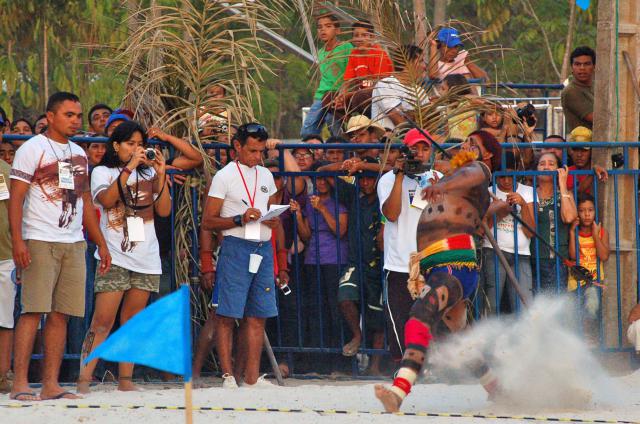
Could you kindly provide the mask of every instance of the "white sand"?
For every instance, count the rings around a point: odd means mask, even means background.
[[[66,409],[59,406],[67,404],[151,405],[184,406],[184,392],[179,389],[165,389],[154,386],[145,386],[143,391],[132,393],[121,393],[114,390],[114,386],[101,386],[81,401],[55,401],[39,402],[28,408],[0,408],[0,422],[26,424],[49,423],[138,423],[171,424],[184,422],[184,412],[179,410],[127,409],[121,408],[99,409]],[[422,384],[415,387],[401,409],[406,412],[508,413],[512,415],[531,415],[570,418],[618,420],[640,421],[640,371],[628,376],[614,379],[616,384],[624,389],[627,401],[611,402],[594,398],[590,407],[577,410],[557,408],[549,410],[528,410],[522,407],[517,410],[500,409],[486,400],[486,395],[480,385],[460,385]],[[253,407],[379,411],[381,407],[373,395],[373,383],[357,383],[316,382],[287,380],[288,387],[274,387],[270,389],[222,389],[217,387],[194,390],[194,405],[214,407]],[[252,423],[260,424],[289,422],[302,423],[376,423],[429,421],[433,423],[486,422],[495,420],[463,418],[398,416],[363,414],[340,415],[314,413],[238,412],[195,411],[193,423],[205,423],[213,421]],[[4,405],[16,403],[3,396],[0,402]],[[519,420],[498,420],[502,422],[523,422]]]
[[[599,365],[582,339],[565,328],[567,306],[562,302],[541,298],[517,320],[485,320],[463,334],[434,345],[430,367],[440,379],[448,376],[445,365],[458,368],[453,374],[460,381],[476,381],[464,376],[465,364],[481,355],[491,358],[491,363],[509,397],[494,404],[487,401],[486,393],[480,385],[418,384],[403,404],[402,411],[407,412],[495,414],[499,415],[635,421],[640,421],[640,370],[624,377],[610,378]],[[184,410],[129,409],[116,407],[97,409],[67,409],[60,405],[125,405],[184,406],[184,392],[174,384],[143,385],[143,391],[124,393],[115,391],[114,385],[99,385],[83,400],[71,401],[67,400],[38,402],[23,408],[6,408],[10,404],[18,404],[5,396],[0,399],[0,423],[56,423],[136,423],[170,424],[184,422]],[[380,412],[382,408],[373,393],[373,383],[301,380],[287,380],[287,387],[221,389],[217,380],[212,388],[194,390],[193,406],[208,407],[301,409],[306,410],[339,410]],[[217,421],[256,424],[291,422],[300,423],[379,423],[428,421],[432,423],[448,423],[525,422],[517,419],[495,420],[482,418],[394,416],[365,413],[342,414],[320,413],[311,411],[299,413],[234,411],[195,411],[194,423]]]

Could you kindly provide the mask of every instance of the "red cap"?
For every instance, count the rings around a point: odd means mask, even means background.
[[[425,142],[430,145],[429,139],[422,134],[418,129],[414,128],[405,133],[403,142],[406,146],[411,147],[420,142]],[[423,130],[430,138],[432,136],[428,132]]]

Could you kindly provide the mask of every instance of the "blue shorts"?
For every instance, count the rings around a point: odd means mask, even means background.
[[[428,279],[430,274],[436,272],[443,272],[451,275],[457,278],[461,283],[463,290],[463,298],[468,300],[478,287],[479,273],[477,269],[466,266],[460,267],[443,265],[441,266],[432,267],[424,276],[425,280],[428,285]]]
[[[232,236],[225,236],[222,242],[217,264],[216,280],[217,294],[214,288],[212,303],[215,303],[216,293],[218,302],[217,315],[239,319],[245,317],[268,318],[278,316],[276,301],[273,252],[271,241],[261,242],[250,241]],[[252,253],[258,254],[263,257],[257,273],[253,274],[249,272],[249,258]]]

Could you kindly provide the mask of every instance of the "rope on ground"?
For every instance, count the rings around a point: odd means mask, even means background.
[[[220,407],[194,406],[193,411],[232,412],[264,412],[287,413],[314,413],[322,415],[354,415],[358,414],[379,415],[413,416],[424,417],[469,418],[489,419],[518,420],[554,422],[589,423],[628,424],[640,424],[640,422],[636,421],[559,417],[503,415],[468,413],[424,412],[396,412],[396,413],[377,411],[320,409],[305,409],[242,407]],[[10,403],[6,404],[0,404],[0,408],[31,408],[54,407],[65,409],[141,409],[164,410],[184,410],[185,406],[145,405],[94,404],[48,404],[26,403]]]

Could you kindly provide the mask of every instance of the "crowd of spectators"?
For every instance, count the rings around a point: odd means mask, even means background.
[[[593,320],[600,305],[599,292],[593,284],[580,290],[564,259],[577,261],[592,273],[598,286],[605,283],[602,264],[609,256],[608,232],[599,225],[593,196],[594,180],[607,181],[607,171],[592,165],[589,147],[561,148],[509,148],[502,158],[500,143],[535,141],[536,116],[526,104],[515,108],[484,102],[467,78],[490,78],[469,56],[462,35],[454,28],[439,29],[428,53],[416,45],[405,45],[393,56],[376,42],[373,26],[365,20],[352,24],[352,42],[341,41],[341,24],[332,14],[318,17],[320,82],[301,130],[302,146],[287,150],[259,123],[246,123],[221,131],[219,122],[208,114],[199,115],[201,133],[228,145],[227,149],[199,151],[192,143],[155,128],[143,129],[130,111],[96,103],[85,115],[78,96],[59,92],[50,97],[46,112],[33,123],[0,115],[0,134],[34,135],[28,141],[4,140],[0,141],[0,388],[17,400],[77,397],[58,385],[64,347],[84,358],[106,338],[117,320],[123,324],[155,298],[168,293],[172,257],[168,168],[186,171],[201,168],[206,153],[219,169],[204,191],[198,252],[201,289],[211,297],[207,318],[200,330],[194,357],[194,375],[197,384],[206,358],[215,344],[225,388],[270,384],[260,376],[263,332],[287,347],[317,348],[313,353],[295,353],[297,372],[349,372],[352,358],[366,349],[377,349],[366,370],[375,376],[393,370],[381,354],[386,344],[394,362],[402,357],[404,328],[413,301],[407,287],[409,258],[416,249],[416,230],[422,209],[420,189],[448,174],[448,163],[432,144],[445,142],[472,147],[480,160],[502,170],[489,190],[498,199],[508,202],[527,228],[510,215],[485,217],[502,253],[517,274],[527,300],[541,292],[575,292]],[[561,96],[570,142],[590,143],[593,118],[592,82],[595,53],[583,46],[571,54],[573,78]],[[481,313],[518,312],[519,299],[506,283],[506,272],[484,234],[479,232],[476,245],[483,275]],[[454,91],[456,100],[443,105],[447,124],[431,134],[410,126],[413,110]],[[31,355],[41,332],[44,343],[43,389],[37,396],[28,385]],[[95,377],[97,361],[90,362],[74,375],[80,393],[88,392]],[[118,366],[118,389],[135,390],[133,364]],[[165,161],[166,151],[147,148],[151,137],[171,145],[177,154]],[[69,138],[76,135],[107,136],[108,142],[72,143]],[[292,355],[278,355],[280,371],[286,376],[293,371]],[[439,81],[433,93],[412,88],[428,78]],[[279,216],[261,220],[277,204],[290,207]],[[209,95],[224,99],[222,87],[213,85]],[[513,172],[540,171],[535,177],[513,176]],[[93,313],[88,330],[82,325],[85,311]],[[549,135],[544,142],[566,142],[561,135]],[[432,164],[432,170],[411,171],[414,165]],[[359,147],[372,143],[387,143],[386,148]],[[331,148],[338,143],[353,144],[351,149]],[[367,368],[366,356],[358,355],[362,368]],[[87,131],[83,131],[83,115],[88,121]],[[404,144],[402,150],[388,142]]]

